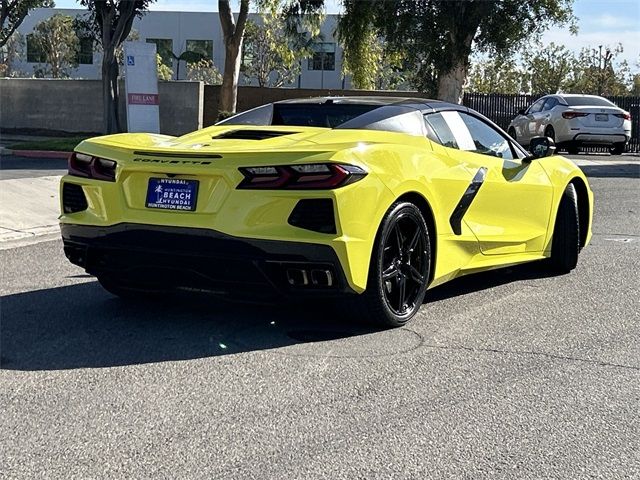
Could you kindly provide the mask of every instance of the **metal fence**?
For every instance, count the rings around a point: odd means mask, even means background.
[[[511,120],[517,116],[518,110],[525,109],[543,95],[488,94],[465,93],[463,101],[464,105],[469,107],[481,113],[506,130]],[[640,153],[640,96],[607,96],[606,98],[630,113],[632,121],[632,137],[627,147],[628,152]],[[600,147],[590,147],[589,150],[596,151],[603,151],[607,150]]]

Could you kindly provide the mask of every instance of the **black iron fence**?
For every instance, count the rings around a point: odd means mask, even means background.
[[[525,109],[543,95],[488,94],[465,93],[463,101],[464,105],[469,107],[481,113],[493,121],[506,130],[511,120],[516,117],[519,110]],[[604,98],[606,98],[630,113],[632,121],[632,137],[627,148],[628,152],[640,153],[640,97],[636,96],[609,96]],[[598,147],[594,147],[589,150],[605,150]]]

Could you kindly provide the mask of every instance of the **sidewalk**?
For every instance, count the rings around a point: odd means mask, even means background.
[[[46,177],[11,179],[1,181],[0,186],[0,249],[15,246],[14,243],[21,240],[28,240],[45,235],[58,234],[59,230],[58,222],[59,210],[59,190],[60,176],[46,176]]]

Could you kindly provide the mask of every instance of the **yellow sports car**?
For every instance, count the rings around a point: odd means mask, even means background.
[[[575,268],[579,252],[590,240],[594,198],[585,176],[570,160],[553,155],[555,148],[550,138],[531,139],[531,155],[487,118],[463,106],[431,100],[383,97],[327,97],[278,102],[249,110],[212,126],[181,137],[134,133],[99,137],[81,142],[69,159],[69,173],[61,180],[61,230],[67,259],[94,275],[107,290],[119,296],[139,297],[179,290],[203,291],[226,296],[262,298],[266,295],[338,297],[354,307],[354,313],[369,321],[389,326],[403,325],[418,312],[427,290],[461,275],[545,258],[550,268],[565,273]]]

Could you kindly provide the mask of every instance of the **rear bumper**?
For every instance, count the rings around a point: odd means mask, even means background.
[[[160,226],[123,223],[107,227],[78,225],[62,223],[61,228],[65,254],[70,261],[96,276],[116,277],[162,290],[185,289],[201,290],[232,296],[314,295],[325,296],[336,294],[355,293],[349,286],[336,252],[328,245],[283,241],[259,240],[235,237],[208,229]]]
[[[613,134],[593,133],[589,133],[588,132],[575,134],[572,141],[584,144],[605,145],[609,145],[615,143],[626,143],[629,141],[630,137],[624,134]]]

